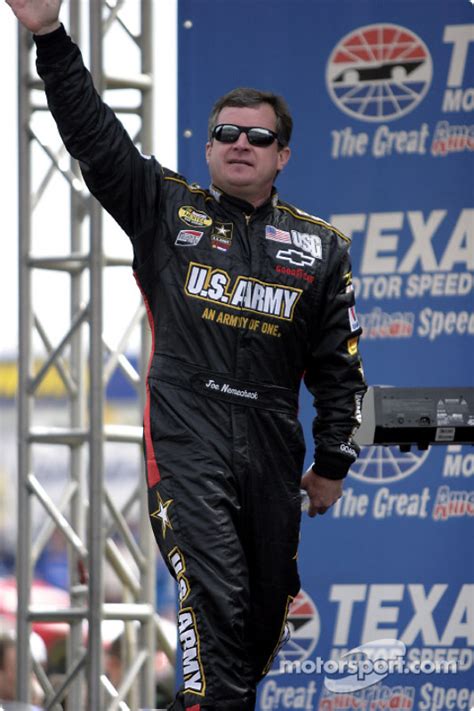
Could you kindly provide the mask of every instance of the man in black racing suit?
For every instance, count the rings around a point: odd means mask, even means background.
[[[88,188],[130,237],[134,253],[134,272],[147,309],[152,336],[144,426],[150,518],[158,545],[179,589],[178,632],[183,654],[183,684],[172,709],[246,711],[254,708],[257,683],[268,670],[282,640],[288,608],[300,588],[296,560],[300,519],[300,485],[308,491],[311,515],[322,513],[342,495],[342,480],[359,452],[351,438],[358,424],[365,385],[357,345],[360,331],[354,309],[348,239],[327,223],[280,200],[272,185],[276,174],[287,165],[292,120],[282,98],[252,90],[235,90],[218,101],[211,116],[209,141],[205,150],[213,183],[208,191],[189,184],[183,177],[162,167],[155,159],[140,154],[113,113],[98,97],[78,50],[53,14],[25,18],[24,2],[10,2],[19,19],[36,34],[38,72],[45,82],[48,102],[69,152],[79,160]],[[301,479],[305,449],[297,412],[301,377],[316,399],[314,464]]]

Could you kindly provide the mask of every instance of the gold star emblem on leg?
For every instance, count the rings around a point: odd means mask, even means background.
[[[164,503],[158,491],[157,493],[158,504],[158,508],[155,512],[151,513],[151,516],[160,520],[162,525],[162,534],[164,539],[166,532],[167,528],[173,529],[168,517],[168,507],[173,503],[173,499],[170,499],[165,502]]]

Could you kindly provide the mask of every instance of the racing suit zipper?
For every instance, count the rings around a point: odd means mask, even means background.
[[[250,332],[247,325],[245,328],[239,330],[238,337],[236,340],[236,351],[235,355],[236,371],[236,377],[244,379],[247,377],[250,370],[250,353],[249,349],[250,345],[249,338]],[[242,213],[244,219],[244,223],[242,232],[243,254],[245,261],[245,274],[250,277],[255,273],[254,264],[254,245],[252,245],[250,223],[251,225],[252,214]],[[252,314],[247,314],[250,318]]]
[[[248,450],[248,424],[246,408],[232,405],[233,454],[233,469],[242,476],[249,466],[250,454]],[[249,325],[254,314],[247,310],[241,305],[240,314],[247,318],[245,327],[239,328],[235,342],[235,351],[234,358],[236,378],[240,381],[245,382],[251,379],[252,367],[251,357],[252,343],[252,337]],[[242,213],[239,223],[242,247],[242,257],[240,274],[244,277],[251,277],[256,275],[254,250],[256,245],[252,243],[251,228],[251,222],[252,214]]]

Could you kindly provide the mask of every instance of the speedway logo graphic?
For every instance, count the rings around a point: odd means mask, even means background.
[[[358,28],[342,38],[333,50],[328,61],[326,71],[326,81],[329,94],[338,108],[352,117],[369,122],[384,122],[400,118],[413,110],[422,100],[430,87],[433,71],[430,53],[424,42],[412,31],[399,25],[380,23]]]
[[[300,663],[307,659],[313,652],[318,642],[320,634],[320,617],[314,601],[303,589],[298,594],[290,605],[287,620],[287,629],[289,636],[276,657],[272,668],[268,674],[277,675],[285,671],[285,666],[290,663]]]
[[[403,480],[420,468],[428,456],[429,449],[424,451],[416,450],[408,452],[401,452],[398,447],[375,446],[361,447],[360,457],[351,467],[349,474],[354,478],[365,483],[380,485]]]
[[[474,89],[470,70],[474,47],[474,24],[445,25],[434,50],[438,52],[437,69],[439,108],[442,114],[466,114],[466,118],[440,120],[434,125],[424,120],[401,130],[392,128],[386,123],[404,116],[420,104],[430,87],[433,73],[431,56],[424,42],[409,29],[396,25],[376,24],[354,30],[339,42],[329,57],[326,73],[327,88],[332,100],[341,111],[358,120],[378,125],[373,132],[355,131],[351,125],[331,130],[331,159],[355,158],[370,155],[377,159],[395,156],[431,155],[438,158],[454,154],[472,152],[474,143],[473,130],[468,114],[474,110]]]

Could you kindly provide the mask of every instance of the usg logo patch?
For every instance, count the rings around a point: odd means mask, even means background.
[[[295,230],[291,230],[291,236],[294,245],[302,250],[311,254],[315,259],[322,259],[322,249],[321,238],[316,235],[301,233]]]
[[[384,122],[402,117],[414,109],[422,100],[428,91],[432,77],[432,60],[428,49],[423,41],[410,30],[398,25],[381,23],[358,28],[342,38],[333,50],[328,61],[326,71],[326,81],[329,94],[336,105],[345,113],[360,120],[372,122]]]

